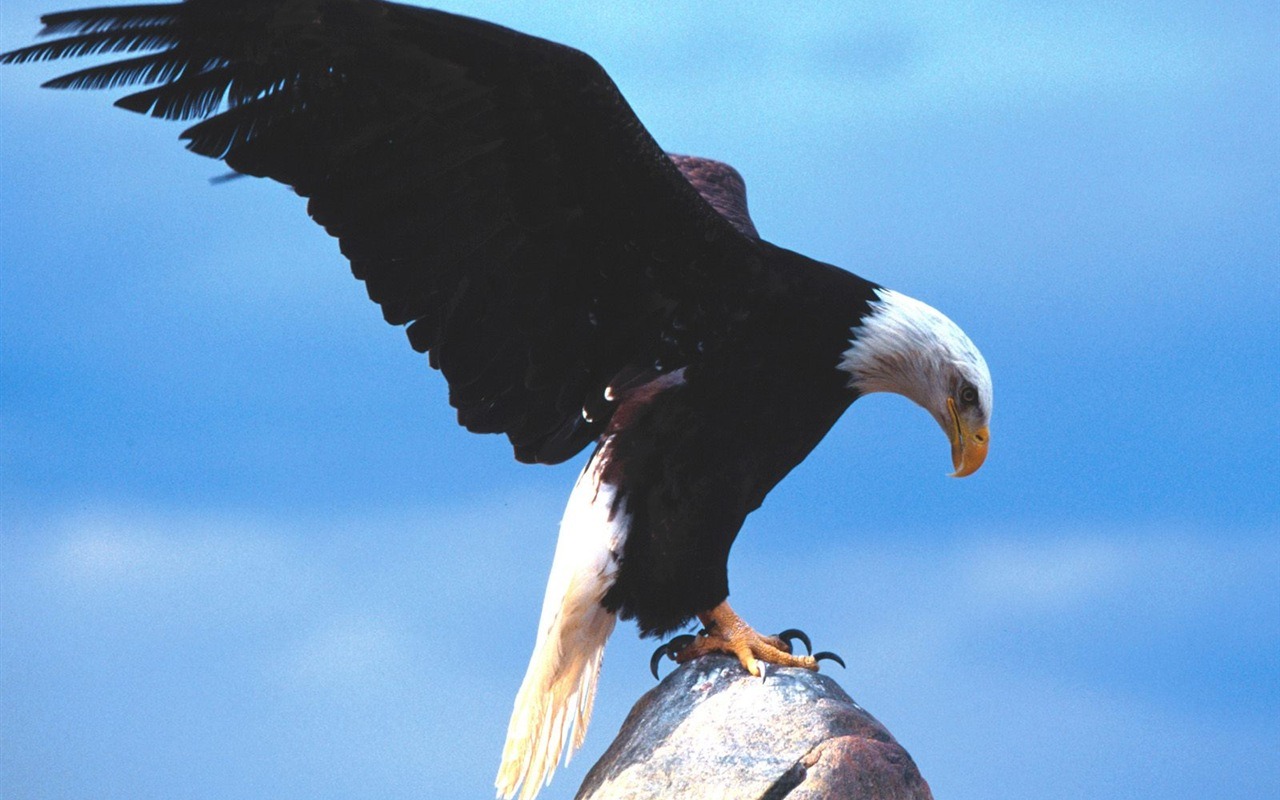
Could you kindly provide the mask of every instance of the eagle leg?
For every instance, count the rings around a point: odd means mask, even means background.
[[[800,656],[792,653],[790,639],[798,638],[807,643],[807,637],[794,630],[785,631],[782,636],[766,636],[755,631],[733,611],[726,601],[712,609],[698,615],[705,630],[691,642],[674,654],[674,659],[681,664],[712,652],[722,652],[736,656],[744,668],[751,674],[758,677],[763,675],[762,662],[817,671],[820,657],[831,657],[828,653]]]

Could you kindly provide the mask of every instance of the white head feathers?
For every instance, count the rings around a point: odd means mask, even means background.
[[[978,405],[984,418],[989,419],[992,407],[992,384],[988,366],[973,342],[954,322],[929,305],[891,290],[879,289],[870,311],[853,331],[850,346],[843,354],[839,367],[850,375],[849,386],[862,394],[887,391],[904,395],[931,412],[946,429],[946,398],[955,396],[965,382],[978,392]]]

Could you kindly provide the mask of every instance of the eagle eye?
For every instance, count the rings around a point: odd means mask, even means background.
[[[977,403],[978,397],[976,390],[971,386],[965,386],[961,391],[960,396],[961,404],[965,406],[970,406]]]

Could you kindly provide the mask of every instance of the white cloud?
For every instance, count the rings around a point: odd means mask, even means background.
[[[827,544],[787,553],[760,540],[780,539],[783,533],[759,529],[736,546],[730,572],[739,611],[763,625],[813,626],[820,647],[848,647],[858,676],[895,683],[909,675],[922,676],[958,670],[1010,670],[1024,680],[1053,682],[1097,659],[1127,664],[1141,660],[1141,653],[1181,649],[1190,658],[1201,659],[1207,675],[1226,667],[1205,643],[1210,634],[1231,639],[1216,645],[1252,652],[1267,642],[1280,646],[1280,590],[1273,577],[1280,572],[1280,545],[1265,531],[1224,531],[1160,525],[1080,527],[1030,524],[1010,532],[956,532],[941,540],[904,531],[886,532],[856,544]],[[1023,639],[1028,644],[1023,656],[1009,652]],[[1058,652],[1057,660],[1039,661],[1045,652]]]
[[[270,538],[252,535],[263,528],[262,523],[230,516],[207,517],[187,514],[139,514],[105,510],[75,514],[52,523],[46,533],[57,546],[44,566],[68,589],[90,592],[98,589],[175,590],[224,577],[230,572],[250,570],[256,572],[278,566],[283,555]]]
[[[1047,607],[1064,610],[1078,608],[1127,581],[1126,568],[1131,564],[1127,548],[1117,542],[1088,537],[1076,539],[1032,542],[1019,545],[1009,541],[986,542],[966,553],[956,566],[957,588],[974,602],[995,605],[1006,609],[1029,611]]]
[[[411,651],[424,645],[415,639],[405,620],[394,615],[358,614],[336,615],[326,619],[314,630],[307,632],[299,642],[288,648],[279,673],[280,681],[294,689],[316,690],[341,689],[363,693],[393,683],[411,680]]]
[[[880,718],[913,754],[938,797],[1065,799],[1083,796],[1263,796],[1278,789],[1280,743],[1272,721],[1280,687],[1263,654],[1280,649],[1280,546],[1272,531],[1199,528],[1182,524],[1072,525],[1030,523],[1000,530],[954,531],[943,539],[906,530],[883,531],[860,542],[785,549],[743,539],[736,549],[730,572],[738,611],[764,628],[797,625],[813,635],[815,647],[839,651],[850,667],[832,674],[856,699]],[[780,540],[785,531],[755,530],[755,538]]]
[[[221,788],[251,797],[255,771],[284,759],[294,776],[279,795],[300,797],[313,789],[307,776],[342,774],[354,796],[442,784],[464,790],[489,784],[511,699],[525,662],[553,541],[559,500],[515,496],[463,504],[439,512],[413,511],[301,521],[236,514],[91,512],[26,522],[4,538],[5,558],[0,563],[7,667],[37,738],[50,697],[78,712],[86,732],[126,727],[138,733],[116,739],[109,757],[141,759],[163,739],[176,759],[200,743],[190,731],[175,739],[174,720],[198,718],[209,736],[237,730],[236,756],[246,767]],[[1276,639],[1274,574],[1280,570],[1280,548],[1269,533],[1145,527],[1027,526],[996,532],[956,532],[940,540],[898,530],[865,542],[783,549],[766,544],[783,533],[756,529],[740,542],[730,567],[736,608],[759,627],[806,627],[818,647],[840,651],[851,668],[834,676],[905,742],[939,792],[955,797],[1067,797],[1104,789],[1134,764],[1154,763],[1154,785],[1220,779],[1226,787],[1252,786],[1243,759],[1261,759],[1258,700],[1234,700],[1246,713],[1203,719],[1198,710],[1241,680],[1236,662]],[[588,748],[547,795],[564,798],[608,741],[630,703],[651,685],[644,662],[652,646],[621,625],[609,652],[598,714]],[[106,767],[74,749],[59,752],[61,766],[90,780]],[[1165,645],[1194,665],[1160,684],[1132,674],[1135,663],[1155,675],[1171,670]],[[95,700],[104,694],[156,698],[116,708]],[[1209,761],[1178,761],[1178,753],[1197,746]],[[1225,640],[1199,641],[1216,628],[1235,629]],[[76,652],[78,664],[47,655]]]

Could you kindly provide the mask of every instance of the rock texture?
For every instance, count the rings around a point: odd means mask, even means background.
[[[580,800],[649,800],[673,798],[737,800],[932,800],[931,791],[908,754],[878,721],[855,703],[831,678],[799,669],[770,668],[764,681],[752,677],[730,656],[708,656],[680,667],[635,704],[615,741],[587,775],[576,797]]]

